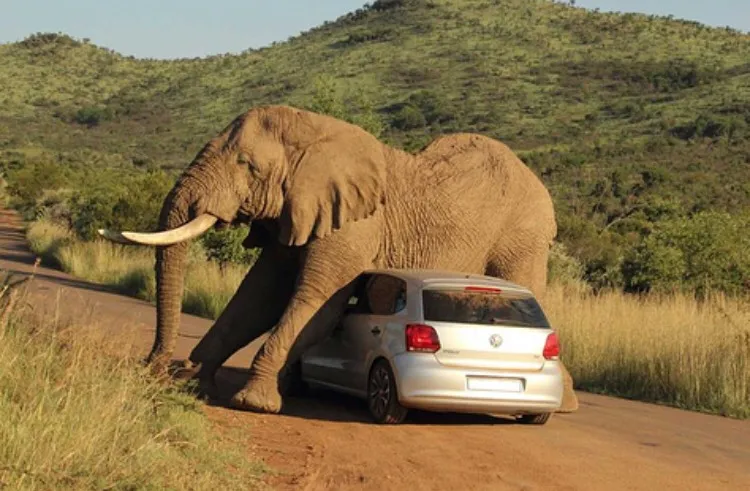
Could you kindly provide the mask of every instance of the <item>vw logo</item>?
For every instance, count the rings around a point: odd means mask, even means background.
[[[494,334],[489,338],[489,342],[492,347],[497,348],[502,345],[503,341],[503,338],[498,334]]]

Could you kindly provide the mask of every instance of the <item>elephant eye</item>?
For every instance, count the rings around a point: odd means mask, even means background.
[[[242,165],[247,165],[251,163],[251,160],[248,154],[244,153],[240,153],[237,158],[237,162]]]
[[[249,170],[254,173],[259,172],[259,168],[256,163],[252,160],[248,154],[244,153],[240,153],[237,158],[238,164],[248,166]]]

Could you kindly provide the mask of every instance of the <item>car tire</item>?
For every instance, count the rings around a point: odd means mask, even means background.
[[[516,421],[522,424],[535,425],[542,425],[546,424],[551,417],[552,413],[544,413],[540,414],[531,414],[518,416]]]
[[[379,424],[400,424],[406,417],[408,409],[400,405],[398,399],[397,388],[395,382],[395,377],[391,368],[387,361],[380,359],[372,367],[368,378],[367,391],[367,400],[369,412],[374,421]]]

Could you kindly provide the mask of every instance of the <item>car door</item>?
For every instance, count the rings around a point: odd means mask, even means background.
[[[351,357],[347,356],[347,351],[352,343],[351,334],[358,331],[357,324],[366,321],[366,316],[369,312],[364,291],[371,274],[363,274],[356,280],[357,284],[342,317],[333,329],[330,336],[307,350],[302,359],[302,370],[304,379],[336,388],[346,389],[351,387],[350,376],[347,371],[352,368],[346,364],[351,362]],[[350,326],[346,330],[344,326]]]
[[[365,394],[369,368],[372,360],[382,352],[384,340],[396,329],[400,326],[399,322],[394,323],[394,316],[406,307],[406,284],[402,279],[386,274],[373,274],[364,280],[360,291],[363,296],[357,299],[357,307],[346,316],[340,326],[339,338],[341,343],[341,365],[343,372],[339,379],[344,387],[359,394]]]

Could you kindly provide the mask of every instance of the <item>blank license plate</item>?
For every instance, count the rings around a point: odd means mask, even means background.
[[[506,392],[523,392],[523,384],[520,379],[498,378],[467,377],[469,391],[470,390]]]

